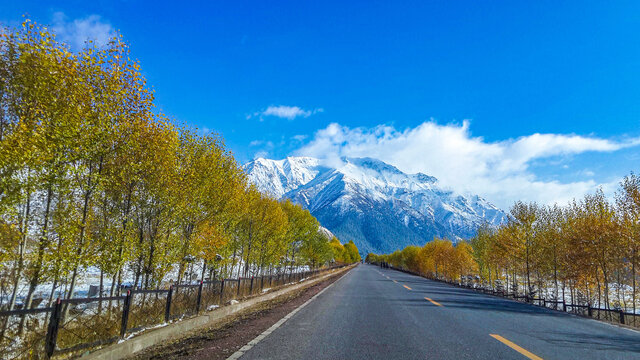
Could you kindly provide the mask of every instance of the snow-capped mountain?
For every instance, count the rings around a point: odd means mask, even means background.
[[[339,166],[333,167],[323,164],[320,160],[308,157],[289,157],[282,160],[274,160],[259,158],[244,165],[250,181],[263,191],[277,198],[288,198],[310,210],[320,223],[343,241],[353,240],[364,255],[369,252],[386,253],[411,245],[422,245],[436,236],[447,237],[453,240],[471,237],[484,222],[495,225],[505,220],[506,214],[483,198],[473,195],[460,195],[442,187],[436,178],[425,174],[407,174],[394,167],[379,160],[368,158],[343,158]]]

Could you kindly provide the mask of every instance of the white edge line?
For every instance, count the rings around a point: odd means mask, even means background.
[[[292,311],[269,328],[252,340],[242,347],[237,351],[227,358],[227,360],[235,360],[241,357],[254,346],[278,328],[285,322],[307,305],[327,290],[344,278],[346,273],[337,280],[325,288],[301,305],[297,308]]]

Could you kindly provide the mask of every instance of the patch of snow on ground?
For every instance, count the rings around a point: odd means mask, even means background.
[[[143,328],[135,332],[130,333],[127,337],[118,341],[118,344],[130,339],[135,336],[145,331],[158,328],[164,327],[168,325],[168,323],[164,322],[163,323],[148,327]]]

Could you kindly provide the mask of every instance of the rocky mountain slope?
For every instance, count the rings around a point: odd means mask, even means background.
[[[364,255],[369,252],[388,253],[412,244],[421,245],[437,236],[449,238],[453,240],[470,237],[485,222],[496,225],[505,220],[506,214],[495,206],[479,196],[457,194],[443,187],[436,178],[425,174],[407,174],[394,167],[379,160],[368,158],[344,158],[335,166],[328,166],[317,159],[306,157],[289,157],[282,160],[274,160],[259,158],[243,166],[251,181],[261,190],[277,198],[288,198],[308,209],[326,227],[343,241],[353,240]]]

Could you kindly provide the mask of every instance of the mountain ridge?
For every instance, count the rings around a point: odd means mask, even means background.
[[[317,159],[309,157],[288,157],[281,160],[258,158],[242,166],[248,175],[249,181],[265,192],[278,199],[286,198],[305,207],[328,229],[344,241],[353,240],[362,252],[389,252],[410,245],[421,245],[437,236],[455,240],[471,237],[484,222],[495,226],[505,220],[506,213],[478,195],[460,195],[441,186],[437,178],[423,173],[406,174],[394,166],[373,158],[343,158],[332,167]]]

